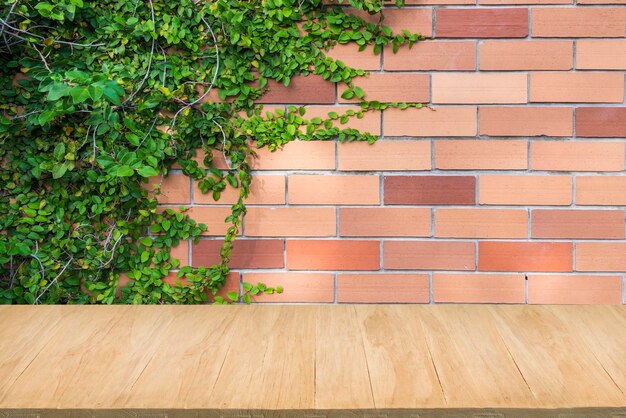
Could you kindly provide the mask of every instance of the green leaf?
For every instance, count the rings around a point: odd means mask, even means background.
[[[355,92],[351,89],[347,89],[342,93],[341,97],[348,100],[353,98],[355,94]]]
[[[144,237],[139,240],[139,241],[141,244],[147,247],[151,247],[153,243],[153,242],[152,238],[148,237]]]
[[[103,94],[105,98],[106,98],[112,103],[115,105],[119,105],[121,104],[121,100],[118,94],[113,88],[108,87],[103,90]]]
[[[75,86],[77,87],[73,87],[70,91],[71,96],[74,104],[78,104],[83,102],[90,97],[90,95],[87,88],[79,87],[81,86]]]
[[[129,177],[133,175],[134,175],[134,170],[130,167],[126,165],[123,165],[119,167],[117,171],[117,177]]]
[[[230,300],[234,302],[238,301],[239,297],[239,296],[238,292],[234,291],[231,291],[230,293],[229,291],[227,295]]]
[[[48,92],[48,101],[55,101],[70,94],[70,87],[63,83],[54,82],[51,86]]]
[[[147,262],[150,257],[150,252],[148,251],[143,251],[141,254],[141,262],[143,263]]]
[[[65,143],[61,142],[56,145],[53,153],[53,157],[57,160],[63,160],[66,152]]]
[[[160,171],[150,166],[142,166],[141,168],[137,170],[138,174],[143,177],[153,177],[158,175]]]
[[[66,173],[67,169],[67,167],[65,163],[59,163],[54,165],[52,171],[53,179],[58,179],[62,177]]]

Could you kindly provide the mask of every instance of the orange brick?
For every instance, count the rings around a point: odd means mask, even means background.
[[[289,204],[352,204],[356,205],[361,204],[380,204],[380,178],[376,175],[359,176],[351,175],[341,175],[343,176],[331,175],[326,176],[318,175],[292,175],[288,177],[289,197]]]
[[[526,169],[528,164],[527,159],[527,142],[522,140],[484,140],[439,140],[435,141],[435,165],[436,169],[453,170],[499,169],[503,170]]]
[[[155,186],[160,185],[160,194],[156,196],[159,204],[190,204],[190,178],[182,174],[171,174],[166,177],[159,176],[149,178],[149,183],[145,186],[148,191],[153,191]]]
[[[260,282],[265,284],[270,287],[274,287],[279,286],[283,287],[283,293],[279,294],[258,294],[251,299],[255,302],[269,302],[292,303],[305,302],[322,303],[334,301],[334,274],[318,273],[243,273],[243,281],[255,285]]]
[[[620,176],[577,176],[576,181],[576,203],[579,205],[626,205],[626,177]]]
[[[624,142],[594,142],[532,141],[531,146],[531,169],[535,170],[558,171],[624,171],[625,151]]]
[[[524,40],[522,41],[485,41],[480,44],[480,70],[568,70],[573,68],[573,41],[532,41]]]
[[[232,223],[225,223],[225,218],[233,214],[232,213],[230,206],[225,207],[223,206],[194,206],[189,208],[188,213],[190,217],[199,223],[203,223],[207,225],[207,230],[202,235],[217,236],[222,236],[226,234],[228,228]]]
[[[516,106],[510,107],[506,107],[488,106],[490,107],[480,107],[480,134],[491,136],[573,136],[573,109],[565,107],[522,107]]]
[[[339,213],[340,235],[345,236],[421,236],[426,237],[431,235],[431,210],[428,208],[341,208]]]
[[[383,258],[384,268],[388,270],[400,269],[435,270],[475,270],[475,246],[473,242],[446,241],[385,241],[383,248]]]
[[[599,70],[626,70],[626,40],[578,40],[576,43],[576,69]]]
[[[385,136],[392,136],[448,137],[471,136],[476,135],[477,127],[477,108],[474,106],[451,106],[447,107],[439,107],[431,109],[408,109],[404,110],[396,109],[389,109],[385,111],[383,115],[385,130]]]
[[[572,4],[574,0],[481,0],[480,4],[483,5],[537,5],[560,4]]]
[[[385,48],[384,55],[384,69],[387,71],[401,71],[405,70],[416,71],[445,70],[451,71],[470,70],[476,70],[476,42],[468,41],[453,41],[449,42],[431,41],[417,43],[411,48],[405,47],[401,47],[396,54],[393,53],[391,47]]]
[[[431,167],[431,149],[430,141],[418,140],[409,140],[405,141],[397,140],[380,140],[372,144],[362,143],[338,143],[338,160],[339,170],[348,171],[370,171],[429,170]]]
[[[247,204],[285,204],[285,177],[277,175],[255,175],[250,187],[251,191],[250,195],[246,200]],[[223,191],[218,202],[214,202],[211,191],[204,195],[195,183],[194,186],[194,202],[197,204],[235,204],[238,198],[239,189],[235,189],[229,186]]]
[[[267,84],[269,91],[256,102],[260,103],[287,103],[310,104],[330,104],[335,102],[335,86],[332,82],[325,80],[320,76],[313,75],[307,76],[296,76],[292,78],[288,87],[286,87],[281,83],[270,80]]]
[[[336,236],[336,217],[335,208],[328,207],[310,208],[283,207],[281,208],[249,207],[245,217],[244,227],[246,236],[303,237],[309,236],[313,237]]]
[[[407,5],[451,5],[455,4],[464,5],[471,5],[476,4],[476,0],[406,0],[405,3]],[[389,0],[391,5],[394,1]]]
[[[533,304],[621,304],[622,294],[621,276],[566,275],[528,275],[528,303]]]
[[[531,33],[533,37],[622,37],[626,35],[626,10],[622,8],[579,8],[533,8],[531,19]]]
[[[379,70],[381,66],[381,55],[373,53],[373,47],[369,46],[363,51],[359,51],[359,46],[355,43],[349,43],[347,44],[337,44],[329,51],[325,52],[326,55],[334,59],[342,62],[348,66],[367,70]]]
[[[622,242],[576,242],[576,271],[612,271],[621,272],[626,271],[626,243]]]
[[[380,270],[380,242],[369,240],[365,241],[347,240],[288,240],[286,245],[287,263],[287,268],[291,270]]]
[[[335,169],[335,147],[333,142],[329,141],[294,141],[287,144],[282,148],[275,151],[271,152],[266,148],[255,150],[259,157],[251,160],[251,166],[253,170],[320,170]]]
[[[433,273],[433,298],[435,303],[525,303],[525,280],[524,275],[518,274],[455,274]]]
[[[363,132],[367,132],[377,136],[381,134],[381,111],[368,111],[363,113],[363,117],[359,119],[355,116],[350,118],[347,123],[343,124],[338,120],[332,125],[340,129],[344,129],[348,128],[357,129]],[[311,119],[315,117],[319,117],[323,119],[328,117],[328,112],[336,112],[339,116],[350,110],[358,111],[362,109],[358,106],[308,106],[305,118]]]
[[[594,4],[626,4],[626,0],[577,0],[577,4],[593,5]]]
[[[172,258],[177,258],[180,262],[180,266],[185,266],[189,265],[189,240],[181,240],[177,246],[171,247],[170,256]]]
[[[365,99],[370,100],[375,100],[383,102],[419,102],[426,103],[430,101],[430,77],[428,74],[410,73],[402,74],[386,73],[371,73],[366,77],[362,77],[355,79],[354,84],[362,88],[365,93]],[[347,100],[340,97],[348,87],[344,85],[339,88],[338,94],[341,102],[360,102],[362,99],[355,98],[351,100]]]
[[[575,239],[624,239],[625,235],[625,223],[623,210],[549,210],[537,209],[532,211],[531,217],[532,233],[532,238],[552,238]]]
[[[572,202],[572,178],[569,176],[542,176],[536,175],[530,176],[496,175],[485,175],[479,177],[479,204],[521,205],[570,205]]]
[[[284,241],[275,239],[238,239],[234,243],[231,259],[230,267],[236,269],[278,269],[284,267]],[[201,240],[196,244],[192,246],[192,262],[193,266],[210,266],[220,262],[220,249],[223,243],[221,239],[214,240]]]
[[[530,101],[535,102],[578,102],[599,103],[603,102],[622,103],[624,99],[624,74],[612,73],[548,72],[531,73],[530,80]]]
[[[433,73],[432,78],[432,102],[441,104],[510,103],[527,103],[527,75],[515,73],[508,74],[504,73]]]
[[[442,209],[435,210],[435,237],[462,238],[524,238],[528,236],[528,214],[526,210],[473,209]]]
[[[430,299],[429,288],[429,277],[425,274],[339,274],[337,280],[337,301],[341,303],[428,303]]]
[[[478,243],[478,270],[483,271],[541,272],[568,272],[573,270],[573,244],[569,242],[513,242],[491,241],[483,241]]]
[[[432,36],[432,8],[408,8],[404,9],[392,8],[384,9],[384,25],[388,26],[395,32],[399,33],[405,29],[413,33],[418,33],[427,37]],[[349,9],[348,14],[353,14],[360,17],[364,20],[373,23],[378,23],[379,19],[379,14],[371,15],[366,12],[361,10]]]

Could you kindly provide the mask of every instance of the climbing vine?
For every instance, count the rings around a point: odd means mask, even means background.
[[[355,43],[363,49],[370,44],[376,54],[386,45],[412,45],[423,37],[408,32],[394,33],[385,24],[381,0],[352,0],[329,5],[320,0],[204,1],[182,0],[100,0],[96,3],[82,0],[0,0],[0,303],[200,303],[211,299],[225,282],[234,241],[239,232],[252,179],[250,164],[256,148],[267,147],[273,151],[294,140],[376,141],[376,136],[341,126],[351,118],[361,118],[367,110],[410,105],[372,101],[352,81],[365,73],[326,55],[335,44]],[[160,180],[174,168],[181,170],[217,201],[227,187],[238,188],[239,197],[225,221],[230,225],[220,252],[220,262],[212,266],[183,266],[169,253],[182,239],[196,242],[207,227],[192,220],[183,210],[157,208]],[[294,75],[319,75],[330,83],[345,83],[348,87],[342,97],[362,99],[361,110],[327,114],[327,118],[307,118],[305,107],[290,106],[285,110],[265,111],[258,101],[274,85],[288,86]],[[245,284],[245,301],[256,293],[281,291],[267,286]],[[228,168],[216,168],[212,158],[222,153]],[[172,269],[178,269],[176,282],[164,280]],[[364,20],[354,9],[377,18]]]

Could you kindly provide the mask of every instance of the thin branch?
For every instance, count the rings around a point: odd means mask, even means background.
[[[57,282],[57,281],[61,276],[74,259],[73,255],[68,262],[65,265],[59,274],[46,286],[41,294],[35,299],[34,304],[38,304],[41,298],[48,290],[53,284]]]
[[[134,97],[143,87],[150,74],[151,66],[153,59],[154,52],[155,46],[155,40],[152,36],[152,40],[150,53],[147,70],[140,84],[136,90],[122,103],[122,106],[133,99]],[[150,5],[151,9],[151,19],[154,28],[155,22],[155,13],[152,0],[149,0]]]

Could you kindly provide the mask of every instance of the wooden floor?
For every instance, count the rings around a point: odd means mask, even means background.
[[[626,416],[626,306],[542,306],[454,305],[434,306],[394,305],[258,306],[87,306],[0,307],[0,417],[29,412],[46,416],[155,416],[276,417],[331,417],[514,416],[554,416],[566,412],[578,412],[585,416]]]

